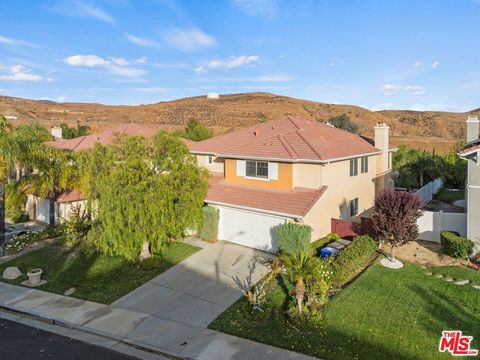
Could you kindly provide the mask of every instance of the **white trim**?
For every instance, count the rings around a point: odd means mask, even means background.
[[[273,180],[278,180],[278,163],[276,162],[268,162],[268,179]]]
[[[268,181],[266,182],[270,181],[270,179],[261,177],[244,176],[243,176],[246,179],[253,180]]]
[[[258,212],[268,214],[285,217],[292,218],[296,220],[303,220],[304,216],[297,215],[279,212],[268,210],[249,207],[245,206],[235,205],[227,203],[205,200],[205,202],[211,204],[215,205],[228,207],[233,208],[250,211],[254,212]]]

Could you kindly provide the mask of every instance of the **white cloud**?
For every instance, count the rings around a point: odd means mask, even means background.
[[[425,111],[466,111],[466,109],[454,104],[445,104],[437,103],[419,104],[421,103],[413,104],[405,104],[390,102],[386,102],[388,103],[383,103],[375,105],[371,107],[366,107],[373,111],[388,110],[402,110]]]
[[[94,55],[75,55],[67,58],[65,60],[69,65],[76,66],[85,66],[89,67],[104,66],[110,64],[110,62],[98,56]]]
[[[158,46],[158,43],[156,41],[144,38],[139,37],[131,34],[126,34],[125,37],[128,41],[136,45],[143,47],[154,47]]]
[[[66,102],[64,101],[68,98],[65,96],[60,96],[56,98],[55,101],[61,103]]]
[[[439,61],[434,61],[432,64],[432,68],[435,69],[440,65]]]
[[[87,17],[94,18],[101,21],[112,24],[115,23],[115,19],[105,11],[87,2],[79,0],[72,0],[74,1],[63,2],[56,5],[50,8],[50,10],[56,13],[64,16],[81,17]]]
[[[413,63],[414,68],[415,67],[419,67],[422,66],[422,62],[421,61],[417,61]]]
[[[282,53],[279,57],[282,59],[286,58],[285,57],[284,53],[283,55]]]
[[[134,60],[134,63],[139,64],[146,64],[148,61],[148,57],[144,56],[139,58],[138,58]]]
[[[15,45],[16,43],[13,39],[6,37],[0,35],[0,43],[10,45]]]
[[[391,96],[403,91],[410,93],[416,96],[422,95],[426,93],[426,91],[423,86],[411,85],[402,85],[386,84],[382,86],[381,85],[381,89],[384,94],[384,95]]]
[[[14,65],[9,67],[6,75],[0,75],[0,80],[15,81],[26,81],[37,82],[45,80],[49,82],[53,81],[52,77],[46,79],[42,76],[35,74],[33,74],[31,70],[26,68],[22,65]]]
[[[91,67],[98,67],[106,69],[113,74],[122,76],[127,77],[139,77],[144,75],[147,73],[144,69],[136,68],[131,66],[129,61],[123,58],[117,58],[105,59],[96,55],[73,55],[65,59],[66,63],[72,66]]]
[[[182,29],[178,28],[171,28],[163,33],[162,36],[164,42],[171,47],[183,51],[190,52],[205,48],[214,47],[217,43],[216,39],[212,36],[207,34],[201,30],[197,28]]]
[[[198,74],[203,74],[207,72],[208,70],[203,66],[199,66],[195,68],[194,67],[194,72]]]
[[[120,66],[126,66],[130,65],[130,62],[123,58],[116,58],[112,57],[111,60],[113,64]]]
[[[336,57],[334,58],[330,61],[328,65],[329,67],[333,67],[335,66],[343,63],[343,59],[341,59]]]
[[[276,0],[231,0],[232,4],[236,7],[240,9],[248,15],[251,16],[260,16],[271,20],[275,18],[277,11],[278,6]]]
[[[228,59],[222,60],[213,60],[208,63],[208,67],[212,69],[225,68],[227,69],[234,68],[250,64],[258,61],[259,60],[259,56],[254,55],[250,56],[242,55],[237,57],[233,56],[229,57]]]

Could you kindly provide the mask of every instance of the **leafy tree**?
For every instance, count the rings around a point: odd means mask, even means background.
[[[21,221],[24,217],[26,215],[25,210],[25,206],[27,201],[27,197],[20,185],[12,181],[6,185],[5,210],[6,215],[15,223]]]
[[[90,134],[90,127],[87,125],[82,125],[78,122],[77,121],[77,126],[78,127],[74,128],[69,127],[67,123],[62,123],[59,125],[62,129],[62,137],[65,139],[70,139]]]
[[[341,114],[343,115],[335,116],[330,118],[325,121],[330,123],[336,127],[356,134],[360,131],[358,125],[351,121],[350,117],[346,114]]]
[[[201,141],[213,137],[213,131],[205,126],[201,124],[199,120],[195,118],[191,118],[187,124],[184,131],[179,133],[180,136],[189,139],[193,141]]]
[[[372,217],[373,223],[373,229],[381,242],[389,242],[391,246],[391,260],[395,260],[395,247],[415,239],[418,237],[418,230],[417,219],[422,215],[421,208],[422,206],[420,198],[415,194],[407,192],[399,192],[391,190],[385,190],[376,198],[374,212]]]
[[[295,285],[295,294],[297,302],[298,311],[301,315],[303,311],[302,307],[305,291],[305,281],[307,281],[316,275],[318,266],[318,259],[312,256],[312,252],[298,252],[288,253],[282,256],[282,259],[287,269],[287,273],[290,279]]]
[[[8,177],[10,161],[12,156],[11,147],[10,136],[12,129],[11,125],[8,122],[4,117],[0,115],[0,257],[4,255],[5,233],[5,190],[6,178]]]
[[[96,146],[90,155],[90,161],[83,161],[83,167],[89,171],[84,182],[90,203],[95,204],[94,215],[95,223],[87,238],[88,244],[97,250],[110,254],[123,256],[130,261],[141,261],[151,256],[151,252],[160,253],[165,243],[182,237],[186,229],[195,227],[202,222],[202,209],[208,186],[206,170],[199,168],[184,144],[171,134],[161,132],[156,135],[151,145],[144,138],[134,137],[118,137],[113,145],[107,148],[100,145]]]

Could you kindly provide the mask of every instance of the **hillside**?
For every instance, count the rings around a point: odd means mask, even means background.
[[[373,127],[376,123],[385,122],[390,123],[394,144],[407,143],[417,147],[445,151],[464,137],[464,124],[467,114],[463,113],[397,111],[373,112],[357,106],[319,103],[266,93],[249,93],[245,94],[222,95],[219,100],[209,100],[204,96],[193,97],[147,105],[131,106],[113,106],[90,103],[57,103],[50,101],[40,101],[0,96],[0,114],[17,116],[19,122],[36,120],[48,126],[63,122],[74,124],[78,121],[89,124],[95,129],[121,123],[132,122],[157,125],[170,130],[182,127],[194,116],[206,125],[214,128],[215,133],[221,133],[285,115],[295,115],[314,120],[319,120],[346,113],[358,125],[362,134],[368,136],[373,135]]]

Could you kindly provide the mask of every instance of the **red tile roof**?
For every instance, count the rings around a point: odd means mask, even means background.
[[[190,150],[194,153],[210,153],[218,156],[249,157],[273,159],[279,159],[287,161],[311,160],[315,161],[330,160],[340,158],[373,153],[377,153],[381,150],[376,148],[361,136],[317,122],[297,117],[286,116],[281,118],[215,137],[191,145]]]
[[[47,142],[46,144],[56,148],[64,150],[77,151],[94,148],[95,143],[99,143],[105,145],[112,143],[116,135],[142,136],[148,139],[154,136],[158,131],[158,129],[136,124],[128,124],[124,125],[121,125],[114,128],[108,129],[99,134],[93,134],[72,139],[66,140],[56,140]]]
[[[81,192],[74,190],[65,190],[57,196],[55,200],[56,202],[61,203],[66,203],[71,202],[84,200],[83,194]]]
[[[228,205],[257,210],[262,210],[268,213],[275,213],[295,217],[304,217],[311,209],[324,193],[328,187],[325,186],[319,189],[294,188],[292,191],[272,189],[228,183],[223,180],[223,174],[211,176],[209,183],[209,190],[205,202],[220,205]]]

